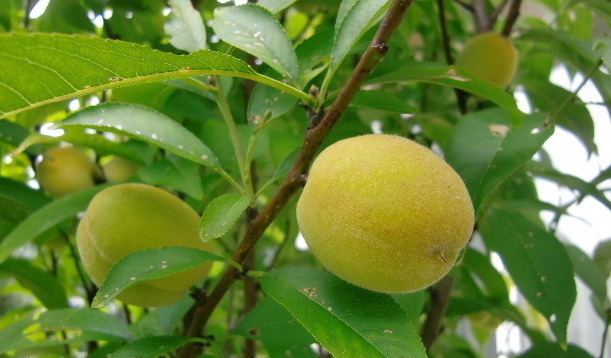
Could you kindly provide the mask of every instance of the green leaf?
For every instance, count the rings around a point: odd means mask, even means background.
[[[309,346],[316,342],[314,338],[285,308],[272,299],[267,299],[255,307],[252,311],[248,313],[240,323],[235,332],[242,335],[260,340],[263,344],[268,353],[270,358],[283,358],[288,357],[311,358],[317,357]]]
[[[17,146],[29,135],[29,131],[25,128],[16,123],[12,122],[8,120],[0,120],[0,142],[2,142],[13,146]]]
[[[577,275],[592,291],[601,302],[604,302],[607,298],[606,275],[599,268],[589,256],[580,249],[573,245],[565,244],[565,247],[573,264],[574,269]]]
[[[33,27],[36,31],[51,32],[74,33],[95,33],[95,25],[88,19],[87,10],[81,0],[51,0],[47,6],[43,14],[38,18],[33,21]]]
[[[146,358],[155,358],[175,350],[181,347],[192,339],[187,337],[173,336],[151,336],[129,342],[124,346],[108,356],[111,358],[131,358],[135,357]]]
[[[297,1],[298,0],[258,0],[257,4],[265,8],[270,12],[274,14],[278,13],[291,5]]]
[[[290,40],[281,25],[268,10],[260,6],[252,4],[246,4],[241,6],[221,7],[216,9],[213,25],[216,34],[224,41],[260,59],[285,77],[291,78],[296,82],[299,75],[298,60]]]
[[[476,78],[457,66],[433,67],[422,67],[422,64],[413,64],[402,68],[396,71],[374,78],[367,80],[365,84],[393,83],[400,82],[420,82],[429,83],[447,86],[463,90],[473,94],[487,99],[495,103],[506,110],[509,114],[513,123],[516,124],[521,124],[524,114],[517,107],[515,99],[497,86],[485,81]],[[433,66],[435,65],[427,62],[426,66]]]
[[[481,291],[487,296],[492,298],[498,302],[508,301],[509,293],[505,281],[502,276],[492,265],[489,257],[473,249],[469,248],[468,247],[463,258],[463,266],[468,269],[470,275],[477,277],[477,281],[481,283]]]
[[[31,134],[23,140],[15,152],[18,153],[26,150],[32,146],[43,143],[55,143],[66,142],[71,143],[77,146],[84,146],[93,149],[100,155],[117,155],[134,161],[142,164],[152,161],[156,149],[141,142],[137,141],[120,142],[112,141],[97,133],[88,133],[85,128],[71,127],[73,128],[66,128],[63,135],[57,136],[49,136],[40,134],[36,132]]]
[[[75,217],[77,213],[84,211],[95,194],[112,185],[99,185],[62,198],[54,201],[35,212],[20,223],[0,244],[0,262],[4,262],[12,251],[65,220],[69,218]]]
[[[169,276],[176,273],[184,271],[197,266],[207,261],[226,261],[225,259],[212,253],[193,248],[177,246],[154,249],[142,250],[131,253],[120,260],[112,267],[98,291],[92,303],[92,307],[97,308],[103,307],[124,290],[129,287],[142,282],[150,280]]]
[[[195,9],[189,0],[170,0],[168,4],[172,7],[172,11],[169,16],[167,21],[164,26],[165,32],[171,36],[169,42],[176,48],[190,52],[194,52],[207,48],[206,30],[200,13]]]
[[[567,327],[570,314],[576,298],[576,290],[572,265],[566,250],[556,237],[537,224],[530,221],[523,216],[514,212],[501,210],[489,210],[480,222],[480,230],[489,249],[498,253],[501,257],[505,266],[522,294],[532,306],[542,313],[549,322],[553,332],[559,342],[565,343],[567,338]]]
[[[56,277],[34,266],[27,260],[9,258],[4,262],[0,264],[0,272],[4,272],[9,274],[15,278],[21,285],[31,291],[42,303],[46,307],[50,309],[67,307],[67,298],[62,285]]]
[[[14,199],[27,206],[32,210],[36,210],[47,204],[52,200],[40,190],[36,190],[31,188],[24,183],[7,178],[0,177],[0,194]]]
[[[206,209],[201,219],[200,232],[200,238],[204,242],[221,237],[231,229],[237,220],[248,207],[251,199],[247,196],[238,194],[224,194],[212,200]]]
[[[363,90],[358,92],[351,102],[352,105],[359,107],[384,110],[386,111],[400,113],[414,113],[418,111],[418,109],[410,105],[404,100],[400,99],[393,94],[374,90]]]
[[[592,358],[592,355],[591,355],[580,347],[570,344],[567,346],[552,342],[544,342],[533,345],[528,351],[517,357],[520,358],[539,358],[543,357],[566,358]]]
[[[401,308],[407,313],[408,317],[412,317],[412,322],[417,322],[420,315],[423,309],[428,298],[427,290],[421,290],[410,293],[404,294],[392,294],[390,295]]]
[[[31,348],[38,349],[91,340],[121,341],[131,338],[131,334],[125,324],[109,314],[93,309],[85,308],[83,309],[57,309],[44,312],[36,319],[32,318],[32,314],[0,330],[0,353]],[[76,331],[81,334],[62,340],[54,339],[47,339],[45,333],[59,330],[70,331]]]
[[[608,278],[611,274],[611,239],[607,239],[602,241],[598,243],[595,250],[593,260],[596,265],[601,272],[605,275],[605,278]]]
[[[477,213],[487,196],[491,193],[507,178],[534,155],[553,132],[553,128],[539,130],[545,117],[538,115],[529,116],[520,127],[511,129],[507,115],[499,109],[491,109],[470,114],[460,119],[459,123],[455,126],[451,135],[446,144],[446,159],[461,176],[467,186]]]
[[[309,95],[283,83],[258,74],[244,62],[236,58],[213,51],[203,50],[184,56],[157,51],[145,46],[127,42],[75,35],[47,34],[12,34],[0,34],[0,94],[0,118],[50,103],[126,85],[202,75],[221,75],[245,78],[264,83],[292,94],[307,102],[311,99]]]
[[[111,340],[124,339],[130,339],[132,336],[126,324],[109,314],[99,310],[87,308],[77,309],[71,309],[67,308],[47,311],[41,314],[41,316],[36,320],[36,324],[31,328],[30,332],[41,331],[68,330],[75,330],[85,332],[93,333],[101,339]]]
[[[611,210],[611,202],[602,191],[597,188],[595,184],[586,181],[578,177],[560,172],[547,163],[531,161],[527,163],[526,168],[530,173],[538,177],[542,177],[556,182],[559,184],[580,192],[584,196],[588,195],[593,197],[610,210]]]
[[[201,182],[199,166],[197,164],[180,157],[171,155],[166,153],[166,159],[157,160],[151,165],[141,169],[138,172],[139,177],[144,181],[150,184],[170,187],[182,192],[198,200],[202,200],[204,195]]]
[[[584,104],[576,102],[567,104],[561,112],[555,112],[563,100],[572,96],[572,92],[550,83],[546,79],[545,81],[533,79],[523,81],[524,89],[528,94],[530,103],[535,109],[555,114],[555,122],[575,134],[584,145],[590,154],[597,151],[596,145],[594,141],[594,123],[589,111]]]
[[[91,128],[98,130],[116,133],[144,141],[174,154],[209,167],[221,169],[217,159],[207,146],[202,143],[197,137],[175,121],[163,114],[146,107],[138,105],[118,103],[106,103],[96,106],[88,107],[70,116],[62,122],[55,123],[55,127],[62,128],[73,126]]]
[[[600,37],[595,39],[593,44],[594,50],[602,59],[604,64],[607,68],[611,68],[611,37]]]
[[[369,29],[379,20],[390,2],[389,0],[343,0],[340,6],[335,25],[334,43],[329,70],[323,84],[324,89],[348,54],[351,49],[364,34]]]
[[[287,268],[266,273],[261,280],[264,291],[271,297],[282,305],[332,354],[339,357],[345,356],[366,357],[426,357],[424,348],[410,320],[389,295],[362,289],[345,282],[328,272],[305,268]]]

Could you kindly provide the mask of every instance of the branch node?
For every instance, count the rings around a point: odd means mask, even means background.
[[[388,52],[389,48],[389,45],[386,43],[382,42],[380,43],[376,43],[373,47],[379,52],[383,55],[384,55]]]

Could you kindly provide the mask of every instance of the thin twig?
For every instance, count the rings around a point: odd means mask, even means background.
[[[490,31],[494,26],[499,16],[505,8],[506,6],[509,2],[509,0],[503,0],[503,2],[497,6],[493,13],[490,15],[489,20],[487,31]]]
[[[476,30],[479,33],[484,32],[488,26],[489,22],[489,17],[486,8],[486,4],[485,0],[473,0],[473,4]]]
[[[445,13],[445,0],[437,0],[438,11],[438,15],[442,37],[442,41],[444,52],[445,58],[448,65],[453,65],[454,61],[451,50],[451,40],[447,24]],[[467,103],[468,95],[464,92],[458,89],[454,89],[457,99],[459,109],[462,114],[466,114],[467,110]]]
[[[414,0],[393,0],[393,1],[376,34],[349,79],[342,91],[318,125],[307,130],[303,145],[293,166],[276,192],[267,205],[255,219],[249,222],[244,237],[232,259],[239,263],[244,263],[255,244],[264,232],[288,201],[302,185],[302,177],[306,172],[319,147],[356,94],[367,77],[372,70],[387,52],[390,39],[402,21],[406,12]],[[198,302],[198,307],[192,324],[187,334],[190,338],[200,336],[212,313],[227,291],[232,285],[243,273],[238,272],[235,267],[229,266],[208,298],[202,303]],[[197,346],[193,344],[186,344],[179,353],[178,358],[191,358],[197,353]]]
[[[512,0],[507,18],[503,28],[502,33],[505,37],[509,37],[516,22],[520,14],[520,9],[522,0]]]
[[[605,327],[603,332],[602,339],[601,348],[599,358],[604,358],[604,355],[607,338],[608,330],[611,323],[608,319],[605,323]]]
[[[445,277],[429,290],[430,294],[430,300],[427,315],[420,334],[424,345],[427,351],[429,351],[441,332],[440,327],[441,322],[447,308],[450,299],[450,295],[455,282],[455,278],[447,274]]]

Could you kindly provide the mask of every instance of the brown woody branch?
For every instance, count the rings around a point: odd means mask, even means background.
[[[248,223],[243,239],[233,257],[233,261],[243,264],[256,243],[266,229],[290,199],[303,184],[302,178],[306,173],[311,162],[320,146],[360,88],[371,71],[388,51],[388,42],[402,21],[406,12],[414,0],[393,0],[391,5],[373,39],[354,70],[344,88],[319,123],[315,126],[307,130],[303,145],[293,166],[268,204],[253,220]],[[204,302],[198,302],[194,319],[187,333],[191,337],[200,336],[212,313],[232,284],[244,274],[232,266],[229,266],[214,289]],[[190,343],[183,347],[179,353],[178,358],[191,358],[196,354],[198,349],[197,345]]]
[[[436,285],[429,289],[430,300],[427,315],[420,334],[424,345],[427,351],[429,351],[433,344],[441,333],[441,322],[445,314],[450,299],[450,295],[456,279],[448,274],[440,281]]]
[[[522,0],[513,0],[510,6],[506,21],[503,28],[502,33],[505,37],[509,37],[516,22],[520,14],[520,9]]]

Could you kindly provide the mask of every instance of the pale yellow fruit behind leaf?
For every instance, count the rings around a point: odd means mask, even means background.
[[[403,137],[388,135],[365,135],[339,141],[324,150],[314,161],[305,187],[297,205],[297,217],[300,229],[314,256],[330,271],[346,281],[370,290],[393,293],[406,293],[424,288],[434,283],[448,273],[471,236],[474,220],[474,212],[467,189],[458,174],[441,158],[427,148]]]
[[[141,166],[140,164],[125,158],[120,157],[116,157],[101,166],[105,177],[107,182],[123,182],[128,180],[135,176]]]
[[[502,89],[506,88],[513,78],[517,68],[518,54],[516,49],[511,41],[504,36],[494,33],[485,33],[476,36],[469,41],[467,43],[456,59],[456,64],[478,78],[496,85]]]
[[[205,244],[199,239],[199,215],[187,204],[168,192],[150,185],[130,183],[113,186],[102,191],[93,198],[77,229],[77,244],[85,269],[96,284],[101,285],[112,266],[122,258],[134,251],[172,246],[182,246],[211,251],[211,243]],[[212,264],[206,263],[195,268],[166,277],[145,282],[131,287],[119,295],[118,299],[130,304],[141,306],[165,306],[176,302],[186,294],[190,287],[206,277]]]

